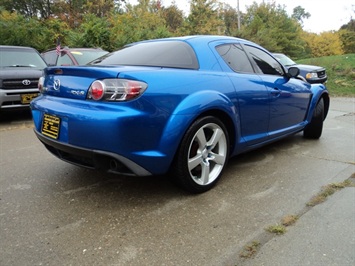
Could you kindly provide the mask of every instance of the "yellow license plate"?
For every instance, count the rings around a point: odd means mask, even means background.
[[[60,118],[52,115],[46,114],[44,114],[43,119],[42,128],[41,133],[44,135],[54,139],[58,139],[60,126]]]
[[[28,94],[21,94],[21,103],[24,104],[29,104],[32,100],[38,96],[38,93],[32,93]]]

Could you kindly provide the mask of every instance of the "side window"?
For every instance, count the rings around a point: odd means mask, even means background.
[[[49,52],[42,54],[42,56],[46,62],[49,66],[53,66],[56,65],[57,57],[57,55],[55,51],[51,52]]]
[[[61,57],[60,55],[58,59],[57,65],[62,66],[69,66],[73,65],[71,58],[67,55],[69,54],[64,53],[66,54],[62,53]]]
[[[247,45],[244,45],[244,46],[250,57],[254,62],[259,71],[264,74],[275,75],[284,75],[284,73],[283,69],[277,60],[276,60],[259,48]]]
[[[240,44],[228,44],[226,45],[221,45],[217,47],[216,48],[217,51],[224,60],[229,67],[236,72],[249,73],[254,73],[254,71],[249,60]]]

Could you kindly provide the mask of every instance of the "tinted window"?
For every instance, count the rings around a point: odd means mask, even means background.
[[[254,71],[249,60],[240,44],[226,44],[228,45],[223,45],[216,47],[217,51],[227,64],[236,72],[250,73],[254,73]]]
[[[57,57],[58,57],[55,51],[50,51],[52,52],[49,52],[42,54],[42,56],[47,63],[48,65],[52,66],[56,65]]]
[[[0,67],[28,67],[42,69],[46,67],[45,61],[42,58],[35,50],[31,49],[23,48],[25,49],[17,48],[2,47],[1,49],[0,47]]]
[[[254,61],[255,65],[260,72],[264,74],[275,75],[282,75],[285,73],[284,72],[281,66],[278,61],[273,58],[261,49],[252,46],[246,45],[244,46],[246,50],[253,61]]]
[[[109,65],[126,65],[147,66],[170,67],[175,68],[198,69],[198,62],[195,54],[192,48],[187,44],[181,41],[157,41],[153,42],[140,43],[126,47],[92,62],[92,64]]]
[[[62,55],[58,57],[57,65],[62,66],[67,66],[74,65],[74,64],[68,54],[62,52],[61,54]]]
[[[100,57],[108,53],[107,51],[93,50],[73,50],[69,52],[75,57],[75,58],[79,65],[84,65],[94,60],[95,59]]]

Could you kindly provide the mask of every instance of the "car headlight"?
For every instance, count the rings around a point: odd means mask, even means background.
[[[307,79],[311,79],[318,78],[318,77],[317,73],[313,72],[309,72],[311,73],[307,73],[306,76]]]

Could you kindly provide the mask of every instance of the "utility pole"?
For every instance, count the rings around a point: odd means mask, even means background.
[[[240,20],[240,13],[239,4],[239,0],[237,0],[237,10],[238,24],[238,31],[240,31],[240,23],[241,25]]]

